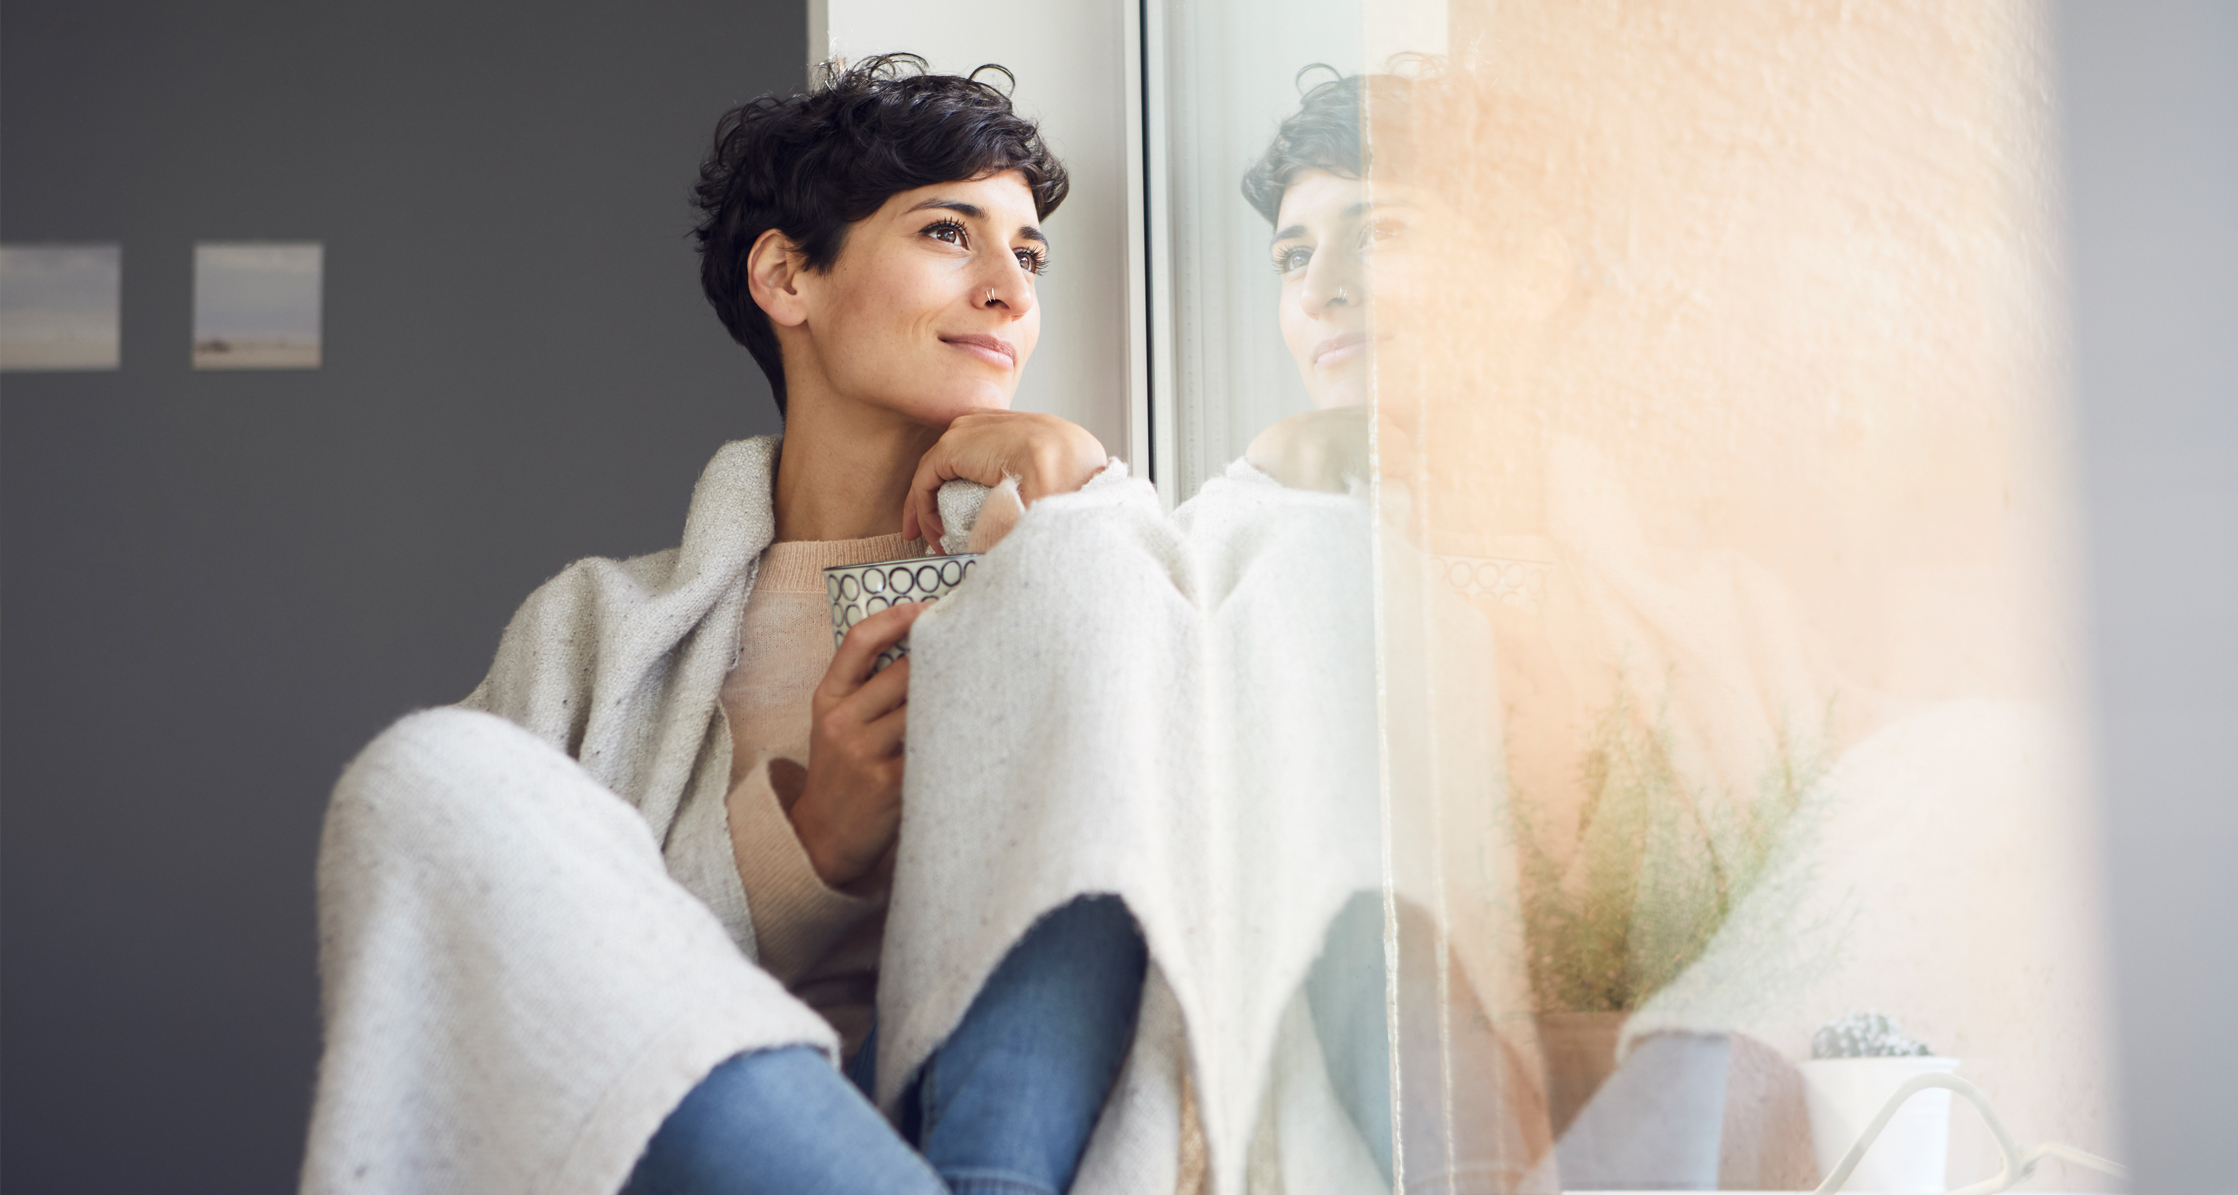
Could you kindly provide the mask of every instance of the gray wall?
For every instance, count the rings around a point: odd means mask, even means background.
[[[664,0],[657,4],[536,3],[10,0],[0,18],[0,239],[120,241],[124,245],[123,368],[116,373],[0,375],[0,937],[6,956],[0,999],[0,1179],[11,1191],[281,1191],[294,1185],[317,1047],[311,871],[324,794],[351,752],[404,710],[457,699],[480,677],[506,616],[531,587],[575,556],[649,551],[675,542],[692,480],[719,442],[775,428],[764,382],[698,297],[685,194],[716,115],[739,98],[801,83],[805,17],[799,0]],[[326,244],[325,367],[313,373],[190,372],[191,243],[198,239],[318,239]]]
[[[2238,657],[2238,6],[2226,0],[2070,1],[2059,6],[2080,443],[2086,497],[2102,788],[2129,1144],[2140,1192],[2238,1192],[2238,1165],[2228,1141],[2238,1118]]]

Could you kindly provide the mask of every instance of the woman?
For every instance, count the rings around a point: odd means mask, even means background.
[[[866,619],[832,650],[819,569],[899,556],[944,533],[934,494],[947,479],[1015,484],[1014,507],[1078,488],[1108,460],[1093,436],[1061,419],[1006,410],[1039,333],[1035,280],[1047,261],[1041,221],[1064,199],[1064,169],[998,90],[890,55],[833,75],[813,93],[757,99],[724,116],[697,190],[704,287],[719,316],[771,379],[786,435],[726,445],[700,479],[680,548],[627,561],[583,560],[540,588],[509,624],[490,675],[461,708],[414,715],[375,740],[338,785],[321,849],[320,897],[327,1039],[305,1189],[650,1192],[1064,1190],[1132,1034],[1145,961],[1139,934],[1116,901],[1074,901],[1023,939],[912,1085],[898,1136],[831,1063],[868,1073],[886,871],[898,825],[909,662],[871,672],[921,610],[905,606]]]

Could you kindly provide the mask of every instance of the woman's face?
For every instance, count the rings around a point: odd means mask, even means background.
[[[939,427],[972,410],[1007,408],[1038,337],[1040,318],[1034,285],[1047,256],[1030,189],[1017,171],[919,188],[892,195],[877,212],[849,227],[845,242],[828,271],[797,276],[809,360],[800,363],[820,371],[833,393]]]
[[[1323,409],[1367,404],[1371,396],[1376,343],[1389,337],[1376,331],[1371,318],[1371,266],[1375,287],[1405,287],[1410,275],[1409,232],[1424,221],[1411,189],[1378,183],[1371,198],[1369,184],[1316,169],[1299,173],[1283,193],[1270,252],[1282,284],[1279,317],[1281,332],[1315,406]]]

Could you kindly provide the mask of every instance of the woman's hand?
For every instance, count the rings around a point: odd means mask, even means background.
[[[1247,447],[1245,461],[1290,488],[1345,493],[1348,479],[1370,479],[1369,438],[1371,412],[1363,405],[1306,411],[1286,418],[1264,429]]]
[[[1029,412],[991,411],[959,416],[921,460],[905,502],[903,535],[937,545],[944,532],[935,498],[942,483],[960,478],[993,487],[1010,475],[1019,479],[1019,496],[1027,506],[1044,496],[1077,490],[1107,463],[1108,457],[1099,441],[1082,427],[1052,415]]]
[[[843,889],[868,875],[896,840],[899,822],[909,661],[906,657],[874,675],[872,669],[878,655],[899,641],[928,603],[909,603],[870,615],[850,630],[811,697],[811,740],[805,778],[796,773],[786,778],[800,785],[797,796],[780,791],[779,796],[817,875],[831,888]]]

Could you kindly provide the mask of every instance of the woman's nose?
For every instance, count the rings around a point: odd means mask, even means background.
[[[1033,310],[1036,300],[1033,278],[1022,265],[1006,254],[1005,258],[997,262],[994,268],[984,272],[975,300],[979,307],[1005,312],[1012,319],[1020,318]]]
[[[1318,314],[1331,307],[1355,306],[1364,299],[1365,285],[1357,259],[1342,253],[1325,251],[1314,256],[1306,267],[1308,272],[1299,299],[1309,314]]]

